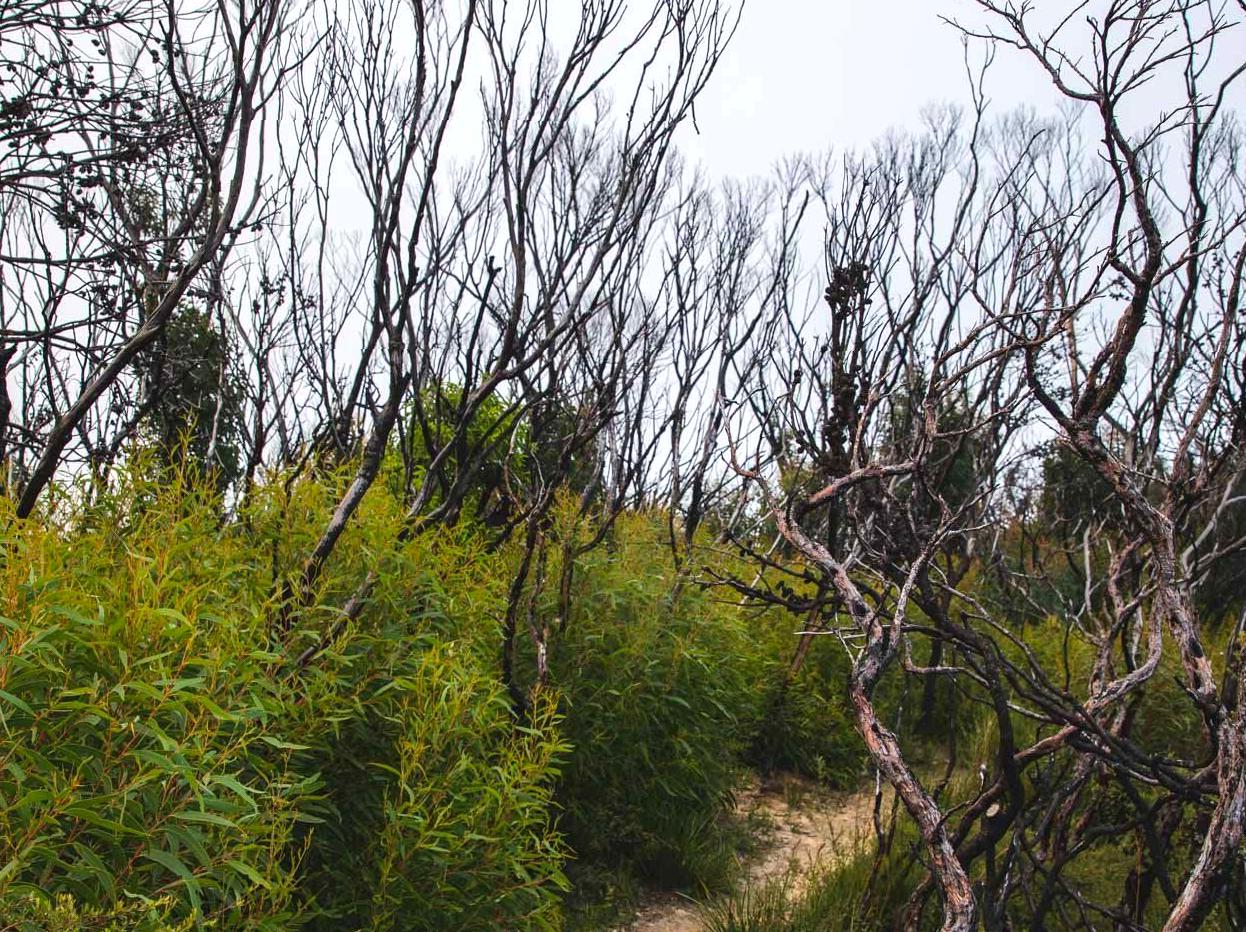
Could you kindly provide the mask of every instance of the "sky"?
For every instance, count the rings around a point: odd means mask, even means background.
[[[714,176],[747,176],[765,173],[777,158],[794,152],[861,147],[893,128],[917,128],[922,108],[932,103],[969,101],[964,48],[959,33],[938,15],[972,17],[972,3],[919,0],[750,0],[745,6],[739,29],[696,109],[700,134],[686,134],[680,147]],[[1054,107],[1055,97],[1046,78],[1018,54],[997,57],[989,73],[988,90],[993,109],[1010,108],[1024,102]],[[972,42],[969,50],[973,60],[981,61],[983,44]]]
[[[971,0],[746,0],[740,28],[696,110],[700,134],[686,132],[680,148],[715,177],[764,175],[779,157],[797,152],[864,147],[890,129],[919,128],[922,108],[932,103],[969,101],[964,45],[957,29],[939,19],[941,15],[969,24],[983,22]],[[996,113],[1028,104],[1043,113],[1053,113],[1060,100],[1045,73],[1019,50],[1000,49],[985,80],[991,110]],[[1236,61],[1246,60],[1246,33],[1222,40],[1236,49]],[[970,60],[980,63],[986,47],[980,40],[969,41]],[[1057,3],[1046,8],[1067,11],[1069,3]],[[1235,57],[1224,47],[1224,61]]]
[[[776,162],[791,155],[865,148],[891,130],[921,131],[923,108],[948,102],[969,105],[970,68],[980,67],[989,49],[984,40],[966,39],[944,17],[973,26],[987,22],[975,0],[723,0],[727,5],[744,4],[740,24],[716,71],[696,102],[696,124],[684,123],[676,138],[678,149],[691,165],[699,165],[711,181],[769,176]],[[1019,49],[999,48],[983,81],[990,114],[998,115],[1024,104],[1052,117],[1064,102],[1041,67]],[[445,148],[450,161],[471,161],[482,146],[477,95],[470,95],[459,101],[460,116],[451,127]],[[561,50],[575,33],[581,15],[581,0],[546,0],[553,48]],[[1221,62],[1246,60],[1246,28],[1223,40],[1217,56]],[[1077,0],[1043,0],[1035,4],[1034,18],[1058,18],[1075,6]],[[606,86],[617,91],[616,105],[630,96],[631,73],[626,65]],[[1132,100],[1147,125],[1156,117],[1155,99],[1140,94]],[[1087,49],[1088,37],[1075,29],[1063,44],[1073,50]],[[468,87],[484,80],[483,60],[469,67]],[[1246,108],[1246,79],[1238,82],[1235,104]],[[647,12],[651,4],[637,1],[635,8]],[[1090,5],[1102,14],[1102,1]]]

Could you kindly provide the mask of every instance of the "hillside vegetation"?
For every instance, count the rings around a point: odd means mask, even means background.
[[[771,9],[739,0],[11,0],[0,6],[0,929],[578,930],[608,928],[665,897],[697,900],[711,929],[1163,930],[1246,927],[1246,133],[1241,121],[1246,0],[974,0],[940,26],[964,42],[965,96],[860,149],[782,156],[763,178],[716,180],[681,154],[735,35]],[[799,878],[757,880],[769,828],[736,794],[776,777],[856,800],[862,843]],[[996,58],[1027,68],[1062,106],[995,111]]]
[[[575,610],[550,660],[553,677],[518,718],[499,676],[500,622],[514,546],[491,550],[486,533],[469,523],[394,544],[401,508],[384,493],[371,496],[342,553],[366,554],[382,568],[372,611],[305,666],[296,661],[303,644],[273,642],[274,566],[307,546],[333,502],[334,480],[273,482],[225,523],[218,496],[195,478],[142,465],[56,528],[26,522],[7,537],[3,570],[0,791],[4,871],[0,886],[4,927],[177,928],[204,919],[224,928],[559,928],[571,875],[584,880],[582,899],[640,880],[698,890],[730,879],[738,832],[724,818],[750,748],[787,751],[845,786],[863,773],[863,754],[851,740],[840,704],[803,703],[783,734],[816,733],[830,756],[813,758],[797,737],[787,749],[763,719],[776,668],[786,660],[792,624],[784,618],[747,611],[696,586],[676,587],[659,514],[629,514],[577,569]],[[335,606],[362,568],[343,559],[325,576],[305,634],[332,625]]]

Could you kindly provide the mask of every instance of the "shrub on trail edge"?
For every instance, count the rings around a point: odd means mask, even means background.
[[[743,751],[767,725],[763,703],[791,646],[784,632],[672,570],[661,514],[625,513],[603,546],[579,558],[568,628],[550,639],[552,683],[518,725],[499,675],[500,627],[516,542],[491,552],[482,529],[470,521],[397,543],[403,504],[377,487],[346,531],[309,607],[297,614],[287,645],[273,639],[275,573],[297,568],[332,509],[342,482],[336,474],[258,484],[241,510],[223,521],[221,500],[201,476],[138,458],[106,487],[58,497],[55,521],[0,519],[0,833],[0,927],[79,922],[82,928],[357,929],[559,928],[569,856],[583,901],[596,895],[593,877],[623,891],[638,882],[703,891],[723,887],[736,868],[741,830],[728,818]],[[373,568],[379,575],[366,612],[296,676],[288,658],[320,640],[361,578]],[[840,729],[828,705],[797,705],[803,727],[781,729],[781,746],[801,742],[824,721]],[[552,620],[557,587],[548,586],[538,608]]]
[[[432,930],[559,929],[560,899],[567,886],[560,869],[566,850],[550,829],[550,794],[558,755],[566,750],[556,736],[553,704],[546,702],[534,711],[529,725],[517,729],[506,690],[454,645],[414,644],[403,673],[359,685],[361,713],[336,723],[305,758],[305,768],[319,770],[325,781],[325,800],[316,808],[325,821],[311,832],[304,876],[317,901],[315,929],[427,929]]]
[[[643,514],[621,517],[610,545],[586,555],[577,571],[577,590],[566,634],[552,643],[550,667],[565,697],[564,732],[572,747],[556,797],[564,812],[559,822],[579,860],[626,870],[654,885],[699,889],[721,888],[735,866],[733,837],[723,819],[740,778],[739,756],[758,711],[752,683],[758,662],[743,616],[695,586],[678,586],[662,541],[660,523]]]
[[[867,771],[868,755],[854,728],[847,699],[847,689],[852,662],[835,637],[815,636],[797,673],[790,674],[792,658],[804,619],[773,610],[761,614],[751,623],[755,636],[761,640],[757,690],[762,697],[759,714],[744,759],[763,772],[781,771],[797,773],[836,789],[855,789]]]
[[[69,895],[84,908],[115,910],[136,898],[172,898],[167,912],[174,921],[193,916],[257,928],[281,928],[289,923],[297,853],[290,848],[296,818],[317,784],[314,776],[290,772],[282,715],[292,696],[280,679],[272,677],[253,614],[233,603],[232,556],[201,541],[213,533],[203,510],[184,500],[168,511],[162,501],[136,516],[124,534],[108,528],[61,535],[28,522],[11,529],[0,574],[0,862],[0,901],[6,909],[30,896]]]
[[[380,618],[345,635],[301,677],[290,676],[269,637],[271,579],[266,538],[220,523],[219,505],[178,474],[135,469],[115,491],[57,528],[0,516],[6,531],[0,568],[0,925],[6,928],[182,929],[404,928],[556,928],[564,851],[552,827],[548,799],[560,744],[548,709],[517,732],[493,672],[475,648],[420,640],[424,619],[390,615],[400,592],[378,600]],[[356,791],[376,806],[359,824],[353,804]],[[414,595],[445,617],[435,586]],[[410,546],[391,560],[417,563],[430,555]],[[351,577],[329,577],[325,588],[346,589]],[[303,519],[314,528],[324,517],[313,506]],[[333,769],[349,759],[354,770]]]

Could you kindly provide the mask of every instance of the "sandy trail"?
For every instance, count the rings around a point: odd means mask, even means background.
[[[861,840],[871,832],[874,795],[872,787],[853,793],[829,793],[798,777],[782,776],[764,783],[756,783],[741,793],[737,805],[738,814],[743,817],[756,813],[763,815],[771,826],[763,853],[746,866],[744,883],[758,885],[791,871],[794,894],[799,895],[814,865],[828,864],[852,854]],[[619,928],[630,932],[702,932],[696,903],[675,893],[655,896],[643,904],[631,922]]]

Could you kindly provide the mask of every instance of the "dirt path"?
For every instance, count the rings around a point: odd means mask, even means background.
[[[827,792],[800,778],[786,776],[754,786],[740,794],[737,809],[742,818],[754,813],[763,815],[771,827],[762,854],[746,866],[745,883],[756,886],[791,871],[794,894],[799,895],[812,868],[818,864],[827,864],[851,854],[862,839],[870,833],[874,796],[872,788],[849,794]],[[629,932],[702,932],[696,902],[672,893],[653,897],[643,904],[632,921],[620,928]]]

